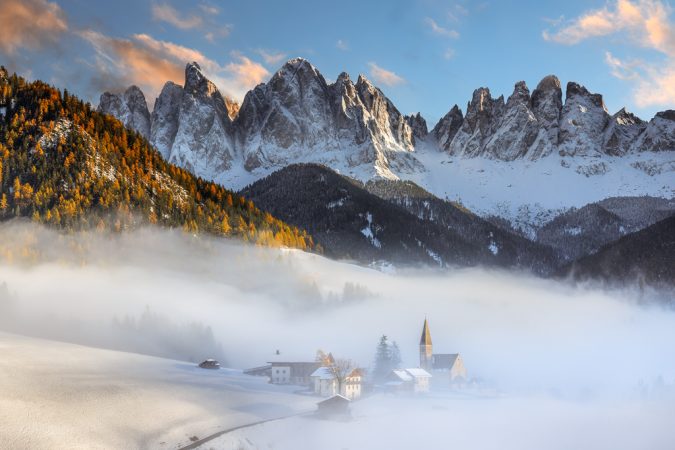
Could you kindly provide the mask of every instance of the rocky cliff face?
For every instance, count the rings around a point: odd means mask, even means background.
[[[405,164],[405,153],[414,150],[413,131],[410,124],[383,93],[361,75],[355,84],[346,73],[342,73],[334,84],[328,84],[319,71],[306,60],[299,58],[288,62],[265,84],[260,85],[246,95],[235,123],[237,148],[243,156],[245,168],[250,171],[260,168],[279,167],[298,161],[311,161],[320,162],[348,170],[360,170],[392,178],[391,165]],[[416,124],[421,134],[421,124]]]
[[[106,92],[101,96],[98,111],[110,114],[116,117],[128,127],[135,130],[147,138],[150,138],[151,124],[150,115],[145,97],[141,90],[136,86],[131,86],[122,94],[113,94]]]
[[[509,99],[493,98],[488,88],[476,89],[464,113],[456,104],[429,132],[425,119],[419,114],[404,116],[383,93],[361,74],[355,82],[344,72],[331,85],[309,61],[298,58],[289,61],[266,82],[247,93],[241,108],[222,94],[204,75],[196,63],[187,64],[184,87],[168,81],[157,99],[151,116],[140,89],[132,86],[122,95],[104,93],[98,109],[116,116],[151,140],[164,157],[204,177],[226,182],[238,177],[250,180],[295,162],[318,162],[359,179],[382,178],[394,179],[430,170],[419,162],[417,153],[437,150],[459,158],[482,157],[501,161],[540,160],[551,155],[562,157],[561,164],[569,168],[568,159],[658,152],[675,150],[675,111],[663,111],[646,123],[624,109],[610,117],[601,95],[592,93],[578,83],[568,82],[564,103],[560,80],[552,75],[543,78],[531,93],[524,81],[516,83]],[[658,171],[667,170],[667,163],[658,162]]]

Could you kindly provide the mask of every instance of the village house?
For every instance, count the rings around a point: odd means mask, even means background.
[[[353,369],[345,376],[341,386],[337,377],[334,371],[331,367],[318,367],[311,375],[312,383],[315,394],[324,397],[331,397],[336,395],[340,395],[350,400],[358,399],[361,395],[363,374],[360,369]]]
[[[349,417],[350,413],[349,409],[350,401],[348,398],[340,395],[335,395],[327,399],[320,401],[317,405],[317,414],[319,417],[332,419]]]
[[[270,362],[270,382],[273,384],[289,384],[301,386],[311,386],[312,381],[311,376],[314,371],[321,366],[316,362],[278,362]]]
[[[425,318],[420,343],[420,367],[434,376],[434,380],[437,381],[445,379],[450,383],[464,383],[467,379],[467,370],[459,353],[445,354],[434,354],[433,352],[429,326]]]
[[[406,369],[395,369],[391,371],[387,378],[387,382],[385,384],[385,390],[392,392],[402,392],[425,393],[429,391],[430,381],[432,375],[424,369],[418,368],[408,368]]]

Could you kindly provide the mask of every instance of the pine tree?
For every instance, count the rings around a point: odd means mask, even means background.
[[[397,341],[393,341],[391,345],[390,351],[391,353],[391,363],[392,369],[400,367],[400,365],[402,361],[401,357],[400,350],[396,342]]]
[[[392,357],[387,335],[382,335],[376,349],[375,360],[375,366],[373,372],[373,376],[375,380],[383,380],[393,368],[391,363]]]

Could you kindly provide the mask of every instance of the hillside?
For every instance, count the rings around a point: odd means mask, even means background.
[[[250,201],[212,182],[208,182],[166,161],[139,133],[126,129],[121,122],[111,116],[97,112],[77,98],[39,81],[30,83],[0,68],[0,221],[22,216],[64,230],[91,229],[121,231],[148,224],[182,228],[191,233],[201,232],[238,238],[264,245],[282,245],[306,249],[314,248],[312,238],[305,233],[261,211]]]
[[[549,254],[536,245],[502,231],[468,212],[462,211],[448,203],[445,212],[438,212],[445,221],[436,221],[408,209],[402,205],[373,194],[360,182],[338,174],[323,166],[312,164],[295,164],[282,169],[242,190],[241,194],[251,199],[263,209],[291,224],[308,230],[329,256],[356,260],[363,263],[386,261],[399,265],[468,266],[480,264],[504,267],[524,267],[539,272],[546,272],[550,266]],[[374,184],[369,187],[383,196]]]
[[[607,245],[594,254],[580,259],[574,262],[560,272],[564,275],[569,275],[578,280],[595,279],[618,283],[628,283],[636,280],[654,285],[675,285],[675,266],[674,262],[675,248],[675,215],[639,231],[625,236],[617,241]]]

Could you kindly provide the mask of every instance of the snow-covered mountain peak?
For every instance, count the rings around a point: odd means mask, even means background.
[[[132,85],[122,94],[116,94],[108,92],[103,93],[100,98],[98,110],[112,115],[116,117],[128,127],[137,131],[145,137],[149,139],[151,127],[150,115],[145,97],[141,90],[137,86]]]
[[[601,94],[591,93],[583,86],[575,82],[570,81],[567,85],[566,90],[566,98],[565,102],[575,101],[582,103],[590,102],[594,107],[601,108],[607,112],[607,110]]]

